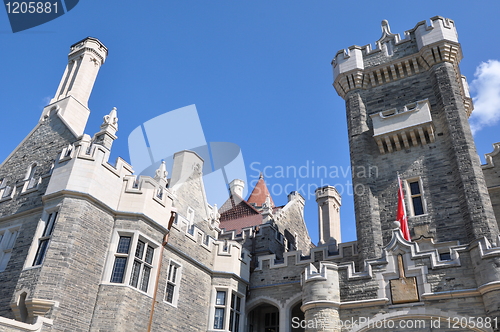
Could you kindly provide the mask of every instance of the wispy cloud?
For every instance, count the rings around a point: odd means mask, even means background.
[[[470,87],[473,96],[474,110],[470,118],[470,121],[472,132],[475,133],[487,126],[492,126],[496,124],[500,121],[500,61],[496,60],[489,60],[486,62],[482,62],[476,69],[473,80]]]
[[[45,107],[47,105],[51,102],[49,101],[53,98],[51,96],[47,96],[43,98],[43,103]]]

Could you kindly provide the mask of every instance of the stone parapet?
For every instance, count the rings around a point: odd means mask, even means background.
[[[443,62],[453,63],[457,80],[461,82],[461,93],[466,109],[467,115],[471,114],[473,107],[468,86],[458,67],[458,65],[462,58],[462,53],[454,23],[452,20],[437,16],[432,18],[428,26],[425,21],[420,22],[412,29],[405,32],[405,38],[401,39],[398,34],[391,33],[387,20],[382,22],[382,36],[375,44],[374,48],[369,44],[362,47],[358,46],[352,46],[345,50],[339,50],[332,61],[334,80],[333,85],[339,95],[345,99],[348,92],[357,89],[369,89],[416,75],[429,69],[436,64]]]
[[[93,144],[89,136],[85,135],[81,140],[63,150],[55,166],[45,196],[51,196],[61,191],[72,192],[90,195],[115,211],[142,214],[166,228],[168,224],[173,198],[168,188],[160,186],[159,182],[150,177],[143,176],[137,177],[133,175],[132,167],[121,158],[117,159],[115,166],[108,163],[110,151],[101,145]]]

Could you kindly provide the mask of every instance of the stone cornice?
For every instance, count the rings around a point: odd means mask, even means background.
[[[479,289],[467,289],[463,290],[455,290],[443,292],[427,293],[422,294],[422,299],[425,300],[436,300],[447,299],[462,298],[479,296],[482,294],[477,290]]]
[[[478,287],[478,292],[482,295],[489,292],[497,290],[500,290],[500,281],[494,281],[485,284]]]
[[[301,310],[304,312],[313,308],[325,308],[323,307],[339,308],[341,304],[340,302],[332,301],[311,301],[307,302],[301,306]]]

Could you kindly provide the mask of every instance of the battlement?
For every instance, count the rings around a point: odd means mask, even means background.
[[[363,46],[353,45],[346,49],[338,51],[332,61],[334,72],[334,77],[340,74],[356,69],[364,70],[365,66],[369,67],[375,64],[365,61],[369,58],[377,55],[381,52],[385,52],[388,57],[394,56],[396,51],[393,46],[398,46],[404,43],[413,42],[418,46],[416,51],[420,51],[424,47],[439,42],[446,41],[458,43],[458,36],[455,28],[454,21],[438,16],[431,18],[428,26],[425,21],[419,22],[414,28],[404,32],[405,38],[401,39],[399,34],[392,33],[387,20],[382,21],[381,25],[382,31],[382,35],[380,39],[376,41],[374,47],[370,44]],[[399,57],[407,55],[416,50],[397,49],[403,53]]]
[[[338,94],[344,98],[347,92],[354,89],[366,89],[402,79],[427,70],[435,64],[442,62],[449,62],[457,66],[462,56],[454,21],[438,16],[432,18],[429,25],[424,21],[418,23],[413,29],[405,31],[405,38],[401,39],[399,35],[391,32],[387,21],[382,21],[382,35],[373,48],[370,44],[361,47],[355,45],[343,50],[338,51],[332,61],[334,80],[334,86]],[[463,88],[464,98],[469,98],[467,88]],[[462,78],[457,70],[457,77],[461,82]]]
[[[262,224],[258,226],[253,226],[242,228],[240,233],[238,233],[234,230],[227,231],[223,230],[219,236],[219,239],[222,239],[236,241],[240,241],[257,236],[266,232],[266,234],[271,235],[276,242],[285,247],[287,247],[287,240],[284,234],[278,230],[274,224],[268,223],[270,224]]]
[[[339,261],[348,258],[355,258],[357,255],[357,244],[355,240],[351,242],[341,243],[338,246],[338,251],[333,252],[330,250],[331,246],[326,245],[318,247],[312,248],[309,255],[305,256],[303,255],[301,250],[292,251],[284,253],[284,257],[283,260],[278,260],[275,254],[261,256],[257,257],[257,265],[256,270],[261,270],[266,269],[266,265],[270,269],[286,268],[290,266],[305,266],[316,261]]]
[[[64,149],[56,163],[46,192],[46,196],[63,191],[89,195],[116,211],[131,213],[143,214],[163,226],[167,228],[173,198],[170,192],[166,187],[166,183],[162,186],[159,181],[147,176],[136,177],[133,173],[132,166],[119,157],[114,166],[108,163],[110,151],[101,145],[93,143],[89,135],[84,135],[82,139]]]
[[[88,37],[70,46],[70,52],[68,56],[69,60],[72,60],[77,57],[82,55],[83,52],[90,52],[96,56],[97,56],[99,60],[101,65],[103,64],[108,54],[108,50],[105,45],[96,38]]]
[[[498,142],[493,144],[493,151],[489,153],[485,154],[485,156],[486,164],[482,165],[483,170],[486,169],[494,168],[495,166],[494,159],[497,159],[499,154],[500,154],[500,142]]]
[[[366,305],[377,305],[391,303],[395,304],[400,293],[393,289],[398,285],[393,282],[403,277],[409,282],[406,288],[409,292],[413,281],[415,296],[413,301],[406,292],[401,303],[416,302],[420,299],[427,300],[437,300],[454,297],[474,297],[500,288],[500,284],[496,281],[499,268],[490,265],[500,254],[500,247],[490,244],[486,238],[480,239],[468,245],[461,245],[457,242],[434,243],[431,238],[422,238],[414,242],[409,242],[404,239],[399,229],[394,229],[392,239],[384,249],[381,258],[364,260],[363,271],[357,271],[353,261],[336,262],[330,258],[313,262],[302,261],[295,265],[306,263],[302,271],[302,287],[308,287],[305,293],[306,305],[308,300],[315,304],[319,297],[328,296],[324,291],[327,287],[322,285],[339,284],[340,296],[336,301],[337,306],[345,308],[359,306],[361,301]],[[473,281],[468,283],[464,282],[464,275],[468,273],[475,273],[480,276],[477,282]],[[267,268],[287,267],[284,263],[273,265],[271,261]],[[361,294],[350,291],[362,286],[366,291]],[[472,267],[471,259],[479,264]],[[443,284],[443,275],[446,275],[446,282]],[[454,284],[454,279],[461,280]]]
[[[213,254],[213,268],[214,272],[232,273],[239,276],[245,280],[249,280],[250,267],[251,256],[249,251],[244,248],[237,242],[229,240],[218,240],[205,232],[181,215],[177,215],[177,217],[172,225],[171,231],[175,231],[180,235],[184,235],[192,244],[196,244],[202,249]]]
[[[315,193],[316,197],[316,201],[320,200],[322,198],[330,198],[328,197],[334,198],[337,202],[339,206],[341,201],[341,196],[340,194],[335,187],[331,186],[324,186],[326,187],[321,187],[317,189],[316,189]]]

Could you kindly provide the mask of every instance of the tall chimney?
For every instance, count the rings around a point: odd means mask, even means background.
[[[88,101],[99,70],[107,56],[108,50],[97,38],[88,37],[83,40],[71,46],[67,65],[55,95],[49,105],[44,108],[41,119],[42,120],[52,112],[56,112],[60,118],[64,121],[75,136],[79,136],[83,134],[90,112],[88,108]]]
[[[318,205],[319,236],[319,244],[337,244],[341,242],[340,219],[340,215],[341,197],[335,187],[331,186],[327,186],[316,189],[316,201]]]

